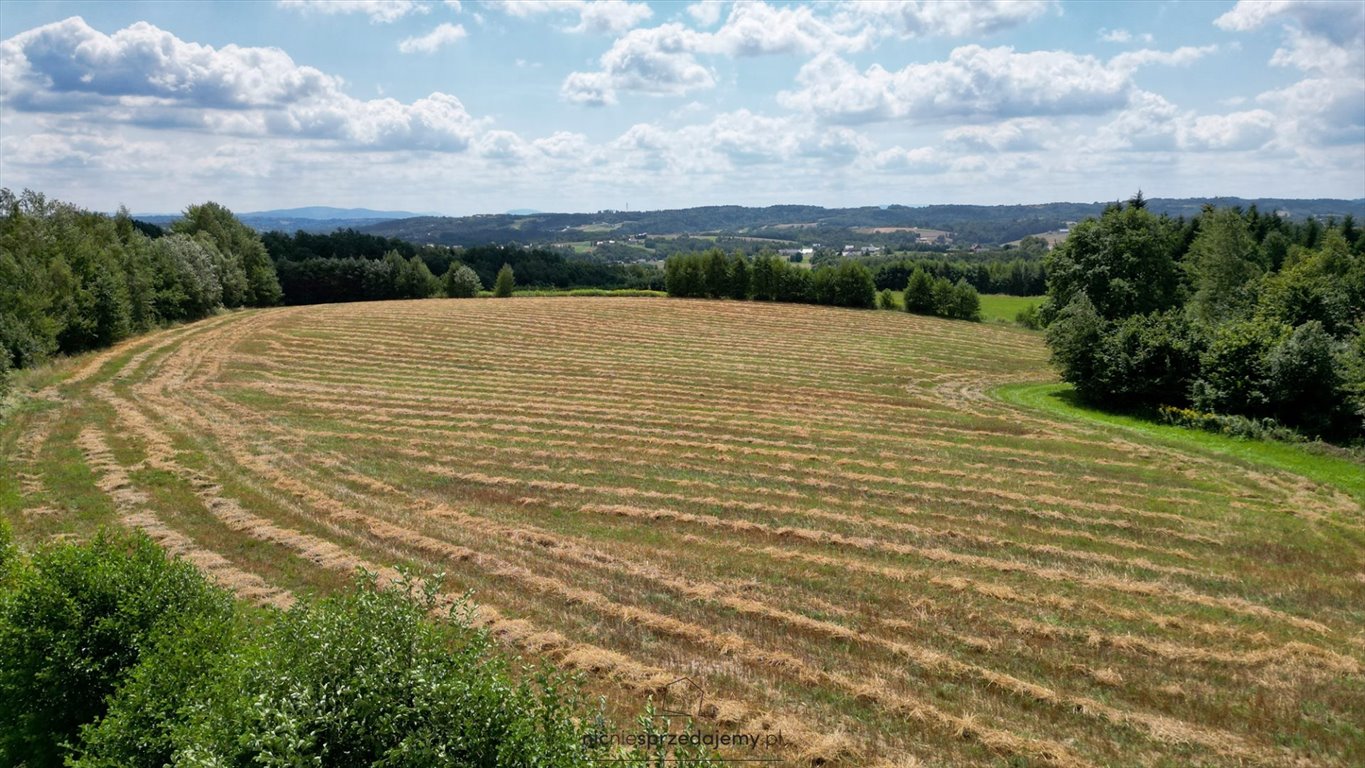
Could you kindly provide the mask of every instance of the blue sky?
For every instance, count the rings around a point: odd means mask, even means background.
[[[459,215],[527,208],[562,211],[728,204],[911,205],[951,202],[991,204],[1122,199],[1140,187],[1148,196],[1365,197],[1365,2],[1006,2],[648,3],[631,0],[484,2],[285,0],[278,2],[6,2],[0,3],[0,185],[36,190],[98,210],[173,211],[209,198],[240,211],[312,205],[431,211]]]

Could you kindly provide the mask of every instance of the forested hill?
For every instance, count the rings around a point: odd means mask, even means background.
[[[1027,235],[1056,231],[1068,224],[1101,214],[1109,202],[1061,203],[993,206],[963,205],[900,206],[843,208],[791,205],[763,207],[715,206],[653,211],[603,211],[596,213],[539,213],[527,215],[498,214],[457,217],[426,216],[370,223],[362,228],[365,232],[421,243],[452,245],[499,243],[545,244],[620,239],[634,235],[731,234],[802,243],[856,242],[887,228],[912,228],[949,233],[955,243],[992,245],[1014,241]],[[1365,220],[1365,200],[1317,199],[1313,200],[1217,198],[1166,199],[1149,199],[1148,208],[1155,213],[1191,217],[1205,205],[1255,207],[1264,213],[1277,212],[1295,219],[1353,216]]]

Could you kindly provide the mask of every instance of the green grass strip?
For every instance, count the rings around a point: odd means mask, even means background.
[[[1082,404],[1070,385],[1051,383],[1006,384],[991,391],[992,395],[1010,404],[1044,412],[1074,422],[1096,423],[1139,434],[1155,444],[1216,454],[1295,473],[1311,480],[1337,488],[1365,504],[1365,464],[1347,458],[1325,455],[1305,445],[1273,441],[1240,438],[1154,422],[1137,416],[1113,413]]]

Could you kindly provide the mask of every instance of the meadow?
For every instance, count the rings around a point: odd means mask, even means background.
[[[1044,296],[1015,296],[1003,294],[980,294],[980,302],[981,320],[986,323],[1007,324],[1014,324],[1017,314],[1031,306],[1036,308],[1041,306]],[[904,291],[891,291],[898,306],[904,307]]]
[[[513,653],[584,674],[585,685],[626,716],[683,674],[706,692],[696,711],[699,729],[781,733],[791,765],[1357,765],[1365,763],[1365,525],[1361,503],[1324,471],[1311,478],[1282,462],[1043,408],[1009,392],[1054,381],[1040,334],[1004,325],[802,305],[625,297],[532,297],[339,304],[228,312],[24,373],[28,394],[0,427],[0,506],[24,542],[86,536],[105,524],[139,528],[248,601],[276,606],[347,585],[357,567],[392,577],[399,566],[443,575],[450,596],[472,592],[478,623]]]

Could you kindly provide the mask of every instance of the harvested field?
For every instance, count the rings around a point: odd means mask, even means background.
[[[514,652],[583,672],[588,686],[625,717],[682,674],[705,690],[701,729],[782,732],[789,765],[1365,765],[1365,513],[1354,497],[1295,475],[1200,450],[1152,447],[1114,428],[1056,420],[991,398],[992,386],[1050,378],[1040,336],[1018,329],[909,315],[751,302],[573,297],[364,303],[238,312],[158,333],[53,368],[51,384],[16,410],[0,434],[15,531],[30,542],[119,524],[143,530],[248,600],[278,605],[344,584],[355,567],[444,572],[446,593],[474,592],[479,621]]]

